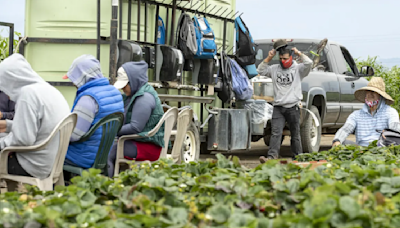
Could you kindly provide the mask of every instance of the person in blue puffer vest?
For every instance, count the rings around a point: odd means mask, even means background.
[[[85,168],[89,168],[93,166],[97,153],[102,135],[102,128],[97,129],[95,133],[87,140],[83,142],[77,142],[88,132],[91,127],[104,117],[110,114],[118,112],[124,112],[124,105],[121,94],[114,86],[110,85],[109,80],[102,75],[99,61],[94,57],[90,55],[82,55],[74,60],[69,70],[63,79],[70,79],[77,88],[77,92],[71,112],[77,113],[78,117],[76,126],[71,136],[70,143],[65,160],[65,164]]]

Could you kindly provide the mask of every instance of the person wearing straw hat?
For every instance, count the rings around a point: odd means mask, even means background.
[[[389,129],[400,132],[400,124],[398,111],[388,105],[395,103],[392,97],[385,92],[385,84],[382,78],[373,76],[367,86],[359,89],[355,93],[356,99],[364,103],[365,103],[362,109],[353,112],[348,118],[345,124],[337,132],[334,138],[332,147],[342,144],[346,145],[355,144],[362,146],[368,146],[373,141],[379,139],[380,135],[378,131],[382,131],[386,129]],[[355,143],[345,139],[352,133],[355,132],[356,138],[356,143]]]

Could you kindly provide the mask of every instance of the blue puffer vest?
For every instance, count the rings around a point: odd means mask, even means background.
[[[74,102],[72,110],[73,110],[78,100],[83,96],[89,96],[93,97],[96,101],[98,105],[99,109],[97,114],[91,126],[92,126],[96,123],[102,118],[110,114],[117,112],[124,112],[124,106],[121,93],[117,90],[114,86],[110,85],[108,79],[104,78],[100,78],[89,82],[79,88],[77,92],[76,98]],[[83,142],[70,143],[66,157],[68,159],[78,166],[84,168],[89,168],[93,166],[94,161],[96,157],[102,135],[102,128],[99,128],[87,141]]]

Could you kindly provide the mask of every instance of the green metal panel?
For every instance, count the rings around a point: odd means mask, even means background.
[[[73,38],[96,39],[97,1],[93,0],[42,0],[38,1],[32,0],[26,0],[25,25],[25,36],[30,37],[65,38]],[[39,43],[29,43],[25,48],[25,56],[35,71],[47,81],[62,81],[61,77],[67,72],[73,60],[77,57],[83,54],[90,54],[96,57],[96,45],[92,44],[61,44]],[[110,37],[111,4],[111,0],[101,0],[101,36]],[[235,10],[236,0],[205,0],[205,4],[198,11],[202,11],[206,5],[212,4],[207,10],[211,10],[216,5],[214,12],[220,7],[225,7],[218,13],[220,14],[227,8],[227,12]],[[148,4],[147,42],[154,42],[155,20],[155,5]],[[101,54],[100,58],[101,66],[104,76],[108,77],[109,61],[109,45],[101,45]],[[222,44],[223,32],[223,21],[211,19],[208,19],[213,29],[216,36],[216,41],[219,48]],[[132,1],[131,30],[131,40],[137,40],[137,6],[136,1]],[[128,0],[123,0],[122,25],[122,38],[126,40],[127,34],[128,8]],[[57,87],[63,94],[71,107],[75,96],[76,89],[73,87]],[[232,46],[233,42],[234,27],[232,23],[228,23],[227,38],[226,45]],[[144,4],[141,5],[141,35],[140,40],[144,42]],[[171,25],[172,11],[170,8],[169,14],[167,35],[169,43]],[[180,94],[201,96],[199,91],[188,91],[182,90]],[[166,24],[166,9],[160,6],[160,15]],[[191,104],[198,115],[200,115],[200,104]],[[177,10],[175,21],[175,28],[180,15],[182,11]],[[221,107],[221,103],[219,99],[211,105]],[[168,90],[168,94],[178,94],[178,90]],[[173,0],[167,0],[163,3],[170,4]],[[177,102],[171,102],[171,105],[177,105]],[[190,74],[186,73],[185,76],[190,78]],[[201,2],[193,8],[200,6]],[[152,78],[151,74],[149,71],[149,78]],[[187,4],[184,2],[179,5]],[[204,117],[208,116],[205,112]]]

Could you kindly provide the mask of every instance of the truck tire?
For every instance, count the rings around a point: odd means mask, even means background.
[[[263,137],[265,145],[268,146],[269,146],[271,137],[271,135],[266,135]],[[283,143],[285,137],[286,136],[282,135],[281,144]]]
[[[321,138],[321,124],[322,126],[320,115],[318,110],[316,106],[311,106],[310,111],[314,113],[316,116],[320,124],[317,128],[316,126],[312,116],[308,114],[308,118],[303,120],[305,121],[303,125],[300,130],[302,147],[303,149],[303,153],[310,153],[315,151],[319,151]]]
[[[188,128],[183,142],[181,156],[182,154],[182,161],[186,163],[193,161],[197,161],[199,160],[200,152],[200,138],[199,131],[194,122],[191,122]]]

